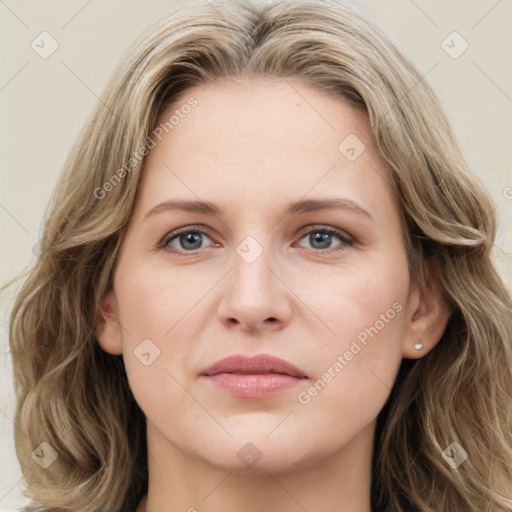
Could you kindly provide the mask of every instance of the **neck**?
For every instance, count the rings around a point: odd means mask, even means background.
[[[203,460],[192,457],[178,449],[156,433],[148,422],[148,449],[149,483],[148,494],[141,502],[136,512],[178,511],[197,512],[229,512],[275,510],[286,512],[313,510],[320,512],[371,512],[370,500],[371,480],[371,462],[375,425],[374,421],[341,449],[324,457],[320,454],[312,455],[302,467],[286,468],[267,468],[259,463],[242,474],[239,469],[222,469],[215,467]]]

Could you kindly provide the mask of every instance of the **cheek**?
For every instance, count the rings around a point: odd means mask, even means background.
[[[182,387],[185,383],[181,372],[176,371],[181,365],[173,367],[172,360],[181,357],[188,352],[187,337],[183,335],[183,329],[187,328],[188,313],[197,299],[200,290],[192,290],[180,281],[180,276],[165,269],[157,269],[142,265],[120,266],[116,281],[118,304],[122,329],[123,357],[130,388],[135,399],[147,418],[156,424],[167,425],[169,421],[169,411],[179,410],[192,419],[200,414],[192,405]]]
[[[192,268],[186,271],[148,264],[144,265],[126,261],[120,264],[115,280],[119,319],[122,326],[123,357],[130,385],[134,395],[140,406],[149,417],[158,418],[162,413],[162,396],[174,407],[185,410],[191,405],[186,401],[181,384],[186,386],[187,358],[205,323],[211,317],[204,315],[201,300],[219,279],[210,272],[206,275],[193,279]],[[195,410],[190,414],[198,414]]]
[[[125,266],[119,268],[116,285],[120,319],[126,329],[123,335],[131,343],[140,338],[154,338],[165,345],[166,341],[173,336],[173,331],[180,328],[180,322],[185,319],[215,283],[216,277],[212,275],[203,275],[204,279],[195,278],[191,271],[154,264],[138,264],[131,267]]]
[[[304,414],[316,419],[309,435],[314,435],[314,426],[323,425],[325,431],[333,432],[321,441],[327,452],[333,439],[342,444],[347,442],[354,434],[367,426],[376,418],[389,397],[402,359],[402,342],[405,330],[405,300],[407,292],[407,279],[396,280],[398,276],[391,274],[387,275],[380,274],[378,279],[360,275],[358,280],[339,279],[339,285],[353,284],[355,289],[349,287],[336,295],[337,305],[334,309],[326,303],[332,314],[337,313],[336,319],[331,326],[337,337],[331,337],[332,341],[320,347],[311,357],[322,363],[316,365],[317,373],[313,375],[311,385],[297,397]]]
[[[313,272],[304,272],[295,278],[294,288],[304,304],[317,314],[319,325],[327,334],[327,339],[350,340],[377,323],[377,329],[383,333],[399,327],[403,329],[403,320],[399,310],[405,310],[409,284],[409,273],[405,254],[398,250],[395,254],[375,254],[368,258],[335,267],[317,269]],[[401,343],[397,336],[395,342]],[[329,326],[330,334],[325,328]]]
[[[329,386],[330,392],[325,394],[325,400],[332,393],[332,400],[339,400],[346,389],[354,387],[350,397],[343,397],[357,407],[370,403],[374,397],[380,404],[392,387],[402,358],[402,345],[405,332],[406,320],[405,316],[409,283],[408,267],[405,254],[398,252],[385,257],[381,256],[370,265],[347,268],[330,275],[328,293],[311,294],[305,301],[315,305],[315,311],[330,329],[324,344],[318,344],[314,354],[319,362],[315,378],[337,383]]]

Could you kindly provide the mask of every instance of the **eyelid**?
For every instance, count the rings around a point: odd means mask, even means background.
[[[303,227],[295,236],[299,242],[305,235],[314,231],[322,231],[339,237],[343,245],[353,246],[357,244],[357,240],[351,235],[344,230],[327,224],[312,224]],[[204,234],[213,241],[215,237],[211,235],[209,228],[202,225],[187,225],[175,229],[165,234],[157,245],[157,249],[166,249],[170,241],[175,238],[184,233],[194,232]],[[183,255],[194,255],[199,253],[201,249],[194,251],[185,251],[177,249],[172,253]],[[319,253],[327,253],[339,251],[343,249],[330,248],[325,250],[310,248],[309,250]]]
[[[301,240],[309,233],[318,232],[323,232],[332,236],[333,235],[339,238],[341,242],[339,245],[325,249],[316,249],[312,247],[303,247],[299,245],[299,247],[306,249],[309,253],[326,257],[341,255],[345,251],[353,247],[357,247],[358,243],[356,239],[344,230],[325,224],[317,224],[315,225],[310,225],[300,230],[297,236],[298,240],[294,244],[300,244]]]
[[[343,239],[347,242],[355,243],[356,239],[343,229],[332,226],[325,224],[313,224],[304,227],[297,234],[300,238],[304,235],[312,231],[322,231],[337,235],[338,236]]]
[[[170,240],[183,233],[196,232],[207,235],[211,239],[215,238],[211,234],[208,228],[202,225],[188,225],[172,230],[164,235],[158,244],[158,246],[164,248],[170,241]],[[187,251],[188,254],[193,254],[193,251]]]

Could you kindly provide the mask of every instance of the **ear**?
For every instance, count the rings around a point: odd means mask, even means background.
[[[431,276],[429,281],[425,289],[416,288],[411,294],[409,305],[407,322],[402,353],[404,358],[411,359],[421,358],[433,348],[440,340],[445,330],[452,311],[445,297],[443,290],[437,277]],[[422,349],[417,349],[413,346],[419,343],[423,345]]]
[[[122,354],[122,346],[120,326],[117,320],[116,301],[113,290],[111,290],[102,299],[98,313],[96,329],[96,336],[101,347],[108,353],[114,355],[118,355]]]

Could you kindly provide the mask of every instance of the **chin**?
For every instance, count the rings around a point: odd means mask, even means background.
[[[268,434],[264,434],[259,437],[244,436],[242,439],[236,436],[225,444],[218,444],[214,452],[196,454],[210,465],[227,472],[243,475],[265,475],[297,471],[316,464],[322,458],[314,448],[304,446],[304,439],[293,439],[288,436],[288,442],[284,443],[282,439],[271,440],[265,437]]]

